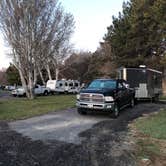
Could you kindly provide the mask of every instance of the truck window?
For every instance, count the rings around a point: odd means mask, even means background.
[[[69,83],[65,82],[65,86],[68,86],[68,84]]]
[[[94,80],[88,87],[88,88],[92,88],[96,89],[96,88],[100,89],[104,88],[111,89],[115,89],[116,87],[116,81],[114,80]]]
[[[36,85],[35,88],[38,88],[38,85]]]
[[[62,87],[64,85],[61,83],[59,83],[59,86]]]
[[[125,83],[126,82],[119,82],[118,85],[118,89],[126,88],[127,87]]]

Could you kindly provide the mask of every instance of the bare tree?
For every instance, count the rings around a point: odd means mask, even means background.
[[[48,69],[48,73],[50,72],[49,65],[50,62],[54,62],[52,63],[58,62],[59,55],[60,57],[59,51],[64,47],[64,43],[67,43],[73,30],[74,20],[73,22],[73,17],[70,13],[65,13],[63,9],[59,3],[55,0],[28,0],[1,0],[0,7],[0,22],[3,33],[12,49],[13,53],[12,54],[14,61],[15,66],[18,68],[22,84],[26,92],[28,98],[33,99],[34,97],[34,85],[37,80],[37,74],[38,72],[42,78],[41,69],[45,67]]]

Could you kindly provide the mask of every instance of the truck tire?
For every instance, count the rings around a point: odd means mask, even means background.
[[[111,113],[111,118],[117,118],[119,115],[119,111],[120,111],[117,103],[116,102],[113,110]]]
[[[132,109],[135,105],[135,99],[133,97],[130,102],[130,106]]]
[[[44,91],[44,96],[47,96],[48,95],[48,91]]]
[[[86,115],[88,113],[85,111],[81,108],[77,108],[77,112],[81,115]]]

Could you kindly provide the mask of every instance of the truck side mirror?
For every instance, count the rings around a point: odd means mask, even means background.
[[[125,88],[130,88],[130,85],[128,84],[124,85],[127,87]]]

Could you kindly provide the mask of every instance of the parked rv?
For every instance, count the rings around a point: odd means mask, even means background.
[[[135,89],[135,98],[138,99],[148,99],[157,100],[158,98],[162,93],[162,72],[153,69],[147,68],[144,66],[143,66],[139,68],[120,68],[118,71],[118,75],[119,79],[123,79],[127,81],[129,83],[130,87]]]
[[[52,93],[78,93],[80,89],[80,82],[77,80],[67,80],[63,79],[61,80],[48,80],[47,83],[46,87],[50,89]]]

